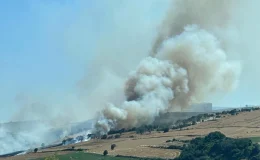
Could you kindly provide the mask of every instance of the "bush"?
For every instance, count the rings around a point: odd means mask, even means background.
[[[103,153],[104,157],[105,156],[109,153],[108,152],[106,149]]]
[[[237,111],[238,110],[234,109],[230,111],[229,110],[229,114],[233,115],[237,115]]]
[[[196,138],[192,140],[191,141],[189,145],[187,145],[183,146],[183,149],[181,154],[177,160],[190,160],[197,159],[202,160],[200,159],[211,160],[238,160],[243,159],[254,160],[258,158],[260,154],[260,148],[258,144],[253,144],[251,140],[249,139],[235,139],[226,137],[225,135],[219,132],[213,132],[203,138]],[[177,146],[170,146],[171,148],[175,148]]]
[[[38,152],[38,148],[35,148],[34,151],[34,153],[37,153]]]
[[[166,148],[168,149],[177,149],[181,150],[185,147],[181,146],[179,146],[171,145]]]
[[[81,142],[84,140],[84,136],[77,136],[76,139]]]
[[[145,132],[145,128],[143,127],[138,127],[140,128],[136,129],[136,133],[139,134],[143,134]]]
[[[164,128],[163,132],[165,132],[163,133],[169,132],[169,128]]]
[[[66,144],[66,140],[63,140],[62,143],[64,146]]]
[[[101,139],[107,139],[108,136],[106,134],[102,136]]]
[[[167,140],[166,143],[168,143],[173,142],[171,140]]]
[[[116,144],[112,144],[111,146],[111,150],[115,150],[114,149],[116,146]]]
[[[108,135],[115,134],[121,134],[127,131],[132,131],[133,129],[136,130],[134,128],[129,130],[127,130],[124,128],[123,128],[119,130],[110,130],[108,133]]]
[[[122,136],[118,134],[114,136],[116,137],[114,138],[120,138]]]

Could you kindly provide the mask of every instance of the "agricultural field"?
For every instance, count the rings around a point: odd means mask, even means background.
[[[177,157],[181,154],[181,150],[177,149],[166,149],[165,146],[174,145],[183,145],[181,141],[191,140],[197,137],[202,137],[210,133],[210,132],[219,131],[224,134],[228,137],[235,138],[249,138],[255,143],[260,142],[260,112],[258,109],[257,111],[247,112],[242,112],[237,115],[226,115],[219,119],[213,121],[209,121],[203,122],[181,129],[170,129],[169,132],[164,133],[161,131],[155,131],[149,132],[142,134],[138,134],[135,132],[128,132],[122,133],[120,138],[114,139],[93,139],[89,141],[71,145],[52,148],[49,149],[39,150],[38,153],[31,153],[24,155],[7,158],[3,159],[17,160],[34,159],[47,157],[56,154],[60,156],[60,158],[65,159],[70,156],[72,157],[77,156],[77,159],[86,156],[99,160],[104,159],[119,159],[118,155],[125,156],[130,156],[144,158],[156,158],[173,159]],[[73,147],[77,150],[83,150],[83,152],[75,153],[77,151],[63,151]],[[103,154],[104,150],[108,150],[108,157],[104,157]],[[114,151],[110,148],[112,144],[116,144]],[[171,141],[172,139],[176,139],[176,142]]]
[[[146,160],[148,159],[138,158],[133,158],[121,157],[105,156],[97,154],[88,153],[80,152],[76,152],[78,153],[74,153],[63,155],[53,155],[48,157],[36,159],[37,160],[68,160],[99,160]],[[156,160],[158,159],[153,159]],[[151,158],[150,160],[152,160]]]

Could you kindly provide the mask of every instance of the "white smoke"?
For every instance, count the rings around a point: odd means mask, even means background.
[[[237,86],[240,69],[240,63],[230,59],[241,54],[238,50],[248,51],[243,58],[247,61],[247,73],[252,73],[254,82],[258,82],[255,75],[251,64],[258,65],[258,59],[254,57],[259,45],[257,45],[259,36],[255,36],[258,24],[255,17],[258,12],[256,2],[228,0],[174,0],[160,28],[153,46],[149,47],[150,42],[154,34],[154,29],[160,18],[155,10],[167,1],[136,1],[118,1],[102,5],[104,13],[113,13],[105,15],[107,20],[100,24],[99,34],[95,34],[96,24],[92,23],[98,18],[83,7],[78,23],[76,16],[73,24],[69,27],[69,33],[57,40],[57,37],[51,39],[59,41],[61,39],[66,41],[65,50],[73,54],[88,54],[93,52],[97,58],[89,62],[89,68],[88,75],[78,84],[82,90],[87,94],[82,96],[83,101],[79,103],[76,99],[69,107],[64,107],[64,103],[59,107],[43,103],[30,103],[24,107],[15,115],[15,119],[36,119],[51,120],[56,123],[44,126],[44,132],[39,125],[39,133],[33,132],[21,133],[15,140],[11,135],[7,136],[9,131],[3,127],[0,137],[6,137],[4,142],[1,138],[1,143],[9,152],[13,148],[17,149],[26,147],[29,139],[31,144],[40,143],[46,140],[43,134],[51,128],[61,125],[65,122],[81,118],[79,120],[93,118],[94,112],[99,111],[105,102],[113,102],[107,104],[100,114],[96,127],[100,131],[105,133],[112,128],[128,128],[151,123],[159,112],[179,110],[195,102],[199,102],[204,100],[213,93],[230,91]],[[241,4],[239,14],[235,13],[236,23],[244,34],[243,39],[239,37],[233,22],[234,10],[237,4]],[[245,82],[243,92],[247,91],[249,85],[255,89],[255,83],[248,83],[247,76],[244,76]],[[123,83],[125,76],[145,55],[147,55]],[[66,96],[56,101],[68,103]],[[239,40],[242,45],[234,47]],[[96,3],[96,9],[101,7]],[[84,62],[85,57],[79,59]],[[69,133],[65,131],[63,137]],[[86,45],[89,41],[93,43]],[[94,45],[95,49],[90,50]],[[109,21],[113,25],[108,25]],[[50,33],[59,33],[55,31]],[[123,93],[125,87],[125,96]]]
[[[110,103],[103,109],[96,126],[98,132],[105,133],[112,129],[137,127],[144,124],[151,124],[159,112],[172,111],[180,110],[194,103],[203,101],[208,95],[218,92],[227,92],[233,90],[237,85],[240,72],[240,61],[228,61],[228,41],[230,38],[228,33],[230,26],[227,22],[230,17],[229,13],[233,7],[231,1],[227,2],[223,0],[217,1],[211,1],[203,0],[199,1],[183,0],[176,0],[173,4],[174,7],[170,9],[152,49],[152,53],[146,58],[142,60],[136,70],[131,73],[125,83],[125,93],[126,99],[121,105],[117,106]]]
[[[36,147],[38,147],[43,143],[48,144],[58,138],[53,135],[47,133],[47,131],[51,129],[46,125],[42,123],[32,124],[34,123],[27,124],[24,121],[25,125],[19,125],[18,127],[18,123],[23,124],[23,122],[10,122],[10,123],[0,127],[0,142],[1,140],[0,147],[0,154],[8,153],[16,151],[24,150]],[[22,130],[20,128],[26,128]]]

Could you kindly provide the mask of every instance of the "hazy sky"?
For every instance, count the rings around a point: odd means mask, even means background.
[[[150,42],[156,30],[159,21],[163,16],[167,8],[168,0],[146,0],[142,1],[97,0],[76,1],[66,0],[44,0],[40,1],[28,0],[7,0],[5,1],[0,1],[0,18],[1,22],[0,29],[0,121],[7,121],[21,107],[17,100],[20,95],[36,97],[49,103],[59,103],[64,100],[63,97],[68,94],[73,94],[77,92],[76,85],[80,79],[82,79],[88,70],[88,64],[96,53],[97,49],[103,46],[98,44],[105,39],[108,41],[116,35],[119,40],[123,40],[125,36],[129,37],[128,33],[139,35],[144,32],[138,39],[146,40]],[[256,78],[250,82],[248,80],[249,75],[243,74],[241,79],[242,83],[237,90],[220,100],[213,98],[216,106],[237,106],[247,104],[258,104],[260,101],[258,95],[259,85],[254,86],[260,79]],[[124,45],[119,45],[120,50],[125,50]],[[127,12],[130,10],[134,10],[135,15]],[[134,41],[127,39],[124,44]],[[122,19],[122,23],[117,22]],[[254,63],[258,63],[255,59]],[[252,70],[249,66],[248,70]],[[112,49],[117,51],[117,48]]]
[[[85,68],[84,67],[88,56],[92,56],[90,50],[86,51],[85,62],[82,58],[75,57],[71,54],[67,54],[65,45],[64,34],[73,22],[78,15],[79,4],[73,2],[77,1],[70,1],[58,0],[54,1],[50,0],[44,1],[15,0],[13,1],[0,1],[0,18],[1,22],[0,29],[0,83],[0,101],[1,105],[0,110],[1,115],[0,120],[6,120],[19,106],[15,104],[15,98],[17,94],[26,93],[24,94],[48,97],[57,96],[72,89],[77,81],[82,75]],[[91,44],[85,40],[85,45],[91,48]],[[91,6],[91,1],[89,1],[89,6]],[[89,8],[87,4],[85,8]]]
[[[138,1],[132,2],[126,1],[122,2],[115,0],[110,2],[103,0],[98,1],[94,0],[81,1],[59,0],[46,0],[42,1],[24,0],[15,0],[11,1],[0,1],[0,18],[1,22],[0,29],[0,89],[0,121],[6,121],[19,109],[21,104],[16,102],[16,96],[32,96],[50,103],[57,103],[56,101],[63,100],[64,95],[75,92],[77,82],[82,79],[87,69],[88,62],[93,57],[93,53],[97,43],[103,38],[111,38],[112,34],[107,32],[116,25],[115,16],[122,14],[119,12],[124,12],[124,7],[128,10],[135,5]],[[152,6],[136,6],[137,13],[150,12],[140,16],[142,18],[146,17],[151,21],[153,20],[146,15],[152,14],[154,18],[161,15],[162,11],[165,7],[164,3],[159,3],[162,9],[155,12],[151,12],[153,8],[157,6],[155,2]],[[150,9],[148,11],[142,8]],[[122,24],[123,27],[128,24]],[[130,17],[125,17],[126,20]]]

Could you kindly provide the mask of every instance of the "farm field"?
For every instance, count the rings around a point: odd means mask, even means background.
[[[219,131],[229,137],[236,138],[250,138],[253,142],[258,143],[260,140],[260,111],[254,111],[252,112],[243,112],[237,115],[232,116],[228,115],[219,119],[212,121],[203,122],[183,129],[184,130],[170,130],[169,132],[165,133],[155,131],[141,135],[134,132],[127,132],[122,134],[120,138],[116,139],[108,139],[104,140],[98,139],[93,139],[89,141],[81,143],[65,146],[58,147],[49,149],[41,150],[37,153],[31,153],[24,155],[7,158],[3,158],[1,159],[19,160],[30,159],[34,159],[46,157],[55,154],[59,155],[74,154],[70,151],[60,151],[62,150],[70,148],[73,146],[77,149],[82,149],[86,153],[94,153],[87,156],[97,156],[97,154],[102,155],[103,153],[104,150],[108,150],[108,157],[117,160],[117,155],[127,156],[131,156],[143,158],[157,158],[172,159],[179,156],[181,151],[174,149],[169,149],[155,148],[152,146],[166,146],[170,144],[176,145],[175,142],[166,143],[167,140],[172,140],[173,138],[177,140],[189,140],[197,137],[206,135],[211,132]],[[116,148],[114,150],[110,150],[111,144],[116,144]],[[104,156],[100,157],[104,159]]]

